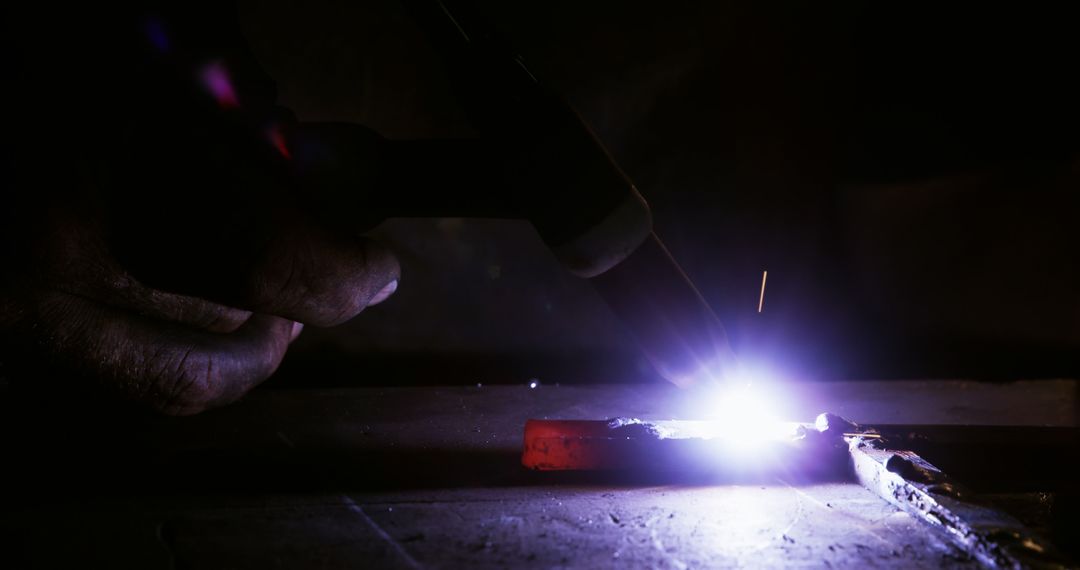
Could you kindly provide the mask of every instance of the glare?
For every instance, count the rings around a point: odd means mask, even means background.
[[[783,423],[775,414],[776,405],[774,401],[751,384],[742,384],[718,390],[713,403],[718,431],[725,441],[740,447],[757,445],[777,439],[778,430],[783,427]]]

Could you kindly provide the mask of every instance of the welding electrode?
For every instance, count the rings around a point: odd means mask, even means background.
[[[636,337],[645,355],[661,375],[681,387],[723,377],[737,366],[723,325],[652,229],[651,213],[645,201],[574,110],[560,97],[545,88],[481,19],[467,1],[403,0],[407,8],[445,59],[452,85],[472,125],[482,134],[480,141],[427,141],[405,142],[385,141],[373,153],[380,169],[393,174],[377,183],[384,193],[353,208],[336,196],[325,209],[341,212],[380,211],[387,217],[417,215],[527,218],[563,264],[573,273],[589,280]],[[471,182],[451,186],[453,179]],[[487,179],[477,173],[494,171]]]

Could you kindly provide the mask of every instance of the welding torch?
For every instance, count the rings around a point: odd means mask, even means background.
[[[738,366],[723,324],[653,230],[651,212],[645,200],[572,107],[562,98],[544,86],[466,0],[402,0],[436,50],[444,56],[451,85],[480,139],[464,141],[383,141],[369,152],[378,180],[364,180],[381,188],[380,196],[314,195],[324,202],[321,210],[348,216],[364,210],[377,219],[392,217],[483,217],[527,219],[565,267],[575,275],[588,279],[636,338],[645,356],[661,376],[681,387],[726,379]],[[340,170],[352,157],[330,157]]]

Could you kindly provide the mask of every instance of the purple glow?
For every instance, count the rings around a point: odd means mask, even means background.
[[[163,22],[158,17],[150,16],[145,20],[145,32],[150,42],[158,51],[165,52],[169,50],[169,39],[165,31]]]
[[[239,106],[239,102],[227,69],[223,63],[219,61],[215,61],[208,64],[202,68],[200,75],[203,84],[210,92],[218,103],[223,108],[235,108]]]

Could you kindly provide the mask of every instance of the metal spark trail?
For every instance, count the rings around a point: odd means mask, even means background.
[[[761,313],[763,309],[763,304],[766,284],[767,276],[767,269],[763,273],[763,275],[759,299],[758,313]]]

